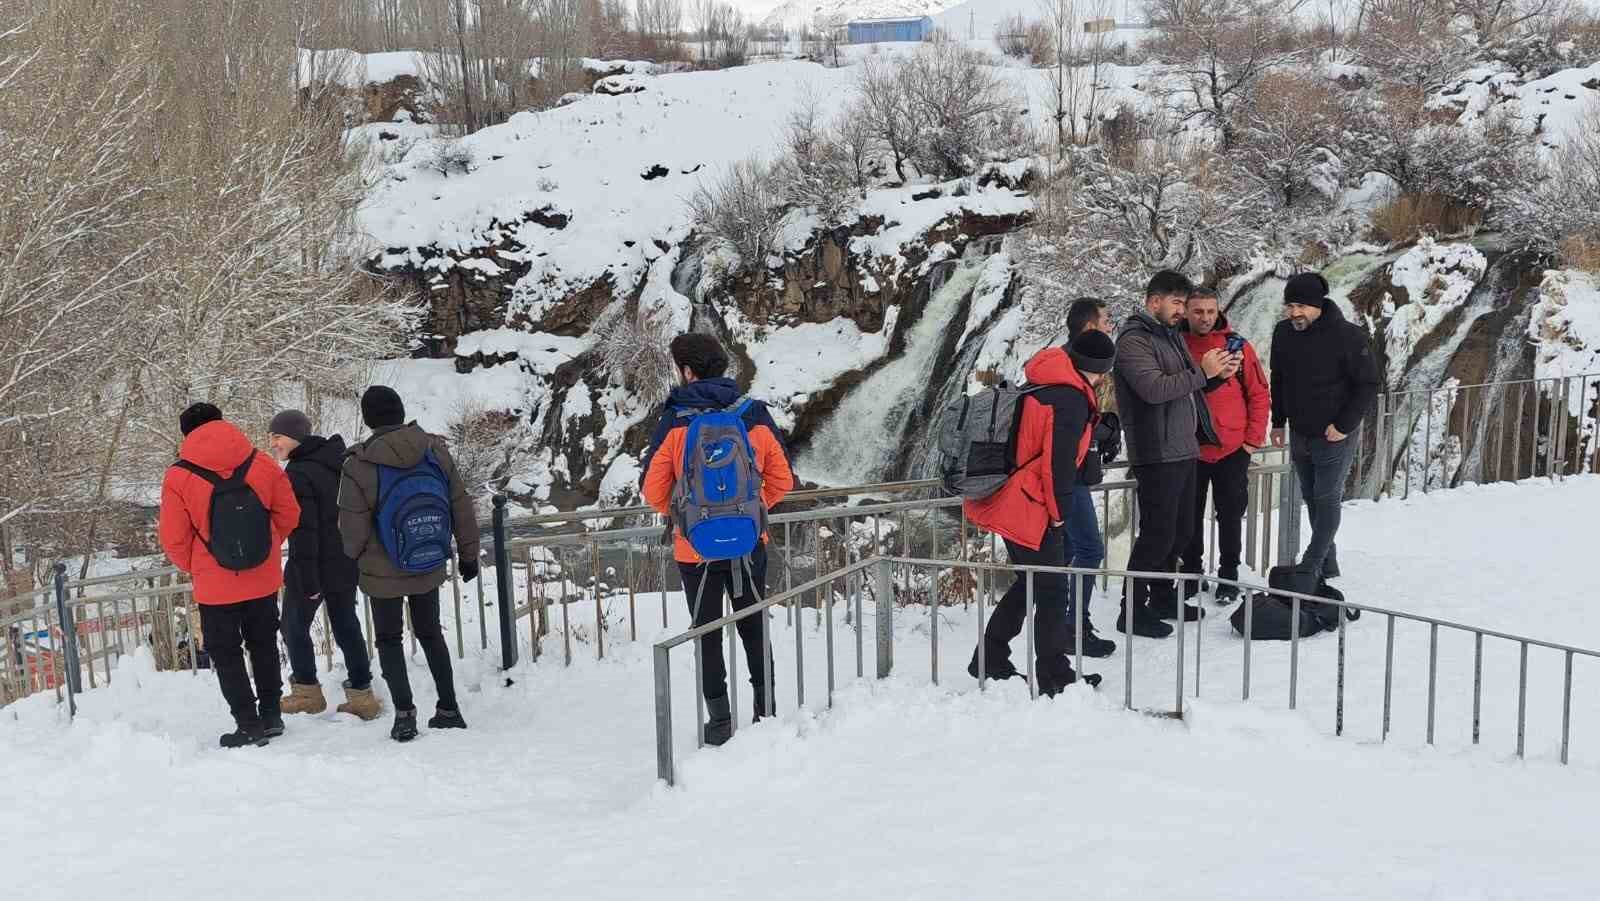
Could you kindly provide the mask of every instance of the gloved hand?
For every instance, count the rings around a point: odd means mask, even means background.
[[[473,558],[464,558],[459,561],[458,571],[464,582],[470,583],[477,578],[480,572],[480,565],[477,559]]]
[[[1100,421],[1096,428],[1095,438],[1100,451],[1102,463],[1109,464],[1115,461],[1120,454],[1122,439],[1122,433],[1119,416],[1112,412],[1108,412],[1101,415]]]

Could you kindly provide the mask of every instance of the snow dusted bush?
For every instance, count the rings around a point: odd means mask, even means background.
[[[785,128],[785,152],[773,166],[773,176],[785,202],[792,206],[812,210],[828,228],[839,223],[858,196],[855,186],[864,180],[860,163],[840,133],[826,124],[820,98],[807,93],[801,99]]]
[[[676,369],[668,350],[668,344],[674,336],[664,332],[627,304],[617,303],[608,308],[592,328],[601,368],[613,382],[621,384],[649,406],[665,400],[676,379]]]
[[[1249,178],[1261,185],[1275,210],[1284,211],[1302,207],[1325,208],[1339,188],[1340,166],[1331,148],[1336,144],[1344,120],[1343,109],[1326,80],[1301,73],[1276,72],[1263,76],[1247,105],[1240,110],[1235,128],[1237,139],[1231,154]]]
[[[449,413],[444,436],[450,444],[451,454],[468,495],[480,501],[503,489],[512,474],[519,472],[528,457],[532,437],[526,425],[516,414],[492,410],[479,401],[463,399]]]
[[[771,168],[758,159],[752,158],[731,166],[720,176],[708,182],[704,180],[688,200],[690,211],[702,248],[718,252],[728,275],[760,270],[773,253],[783,212]]]
[[[1588,269],[1600,262],[1600,255],[1594,248],[1600,247],[1600,102],[1588,110],[1580,128],[1572,130],[1567,139],[1534,174],[1524,190],[1507,192],[1504,224],[1507,232],[1530,248],[1560,256],[1565,264]]]
[[[429,167],[447,178],[453,174],[464,175],[470,172],[475,162],[474,154],[471,148],[460,140],[439,141],[429,163]]]

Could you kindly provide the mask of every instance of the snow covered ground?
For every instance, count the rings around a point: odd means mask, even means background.
[[[469,732],[428,734],[407,747],[386,740],[387,725],[331,715],[290,718],[289,733],[265,749],[223,753],[213,746],[225,713],[211,677],[150,672],[147,659],[126,659],[111,686],[84,694],[79,719],[69,726],[47,695],[0,710],[0,828],[8,898],[170,897],[228,886],[229,897],[579,897],[966,898],[998,892],[1017,897],[1154,898],[1590,898],[1600,873],[1600,840],[1591,828],[1600,785],[1600,661],[1577,661],[1572,708],[1572,767],[1559,767],[1561,655],[1531,652],[1526,762],[1514,760],[1517,650],[1494,640],[1486,647],[1482,748],[1470,747],[1471,638],[1440,637],[1436,748],[1424,747],[1428,629],[1398,624],[1392,732],[1386,745],[1378,737],[1385,624],[1371,614],[1350,626],[1346,738],[1332,739],[1333,635],[1302,645],[1299,712],[1287,711],[1287,646],[1255,644],[1253,701],[1239,702],[1240,645],[1219,615],[1203,626],[1202,692],[1181,722],[1122,711],[1122,653],[1095,666],[1107,683],[1051,702],[1029,702],[1021,684],[977,686],[961,673],[976,629],[975,610],[947,609],[941,622],[941,685],[929,686],[926,610],[899,611],[896,674],[884,683],[854,680],[854,639],[838,609],[839,692],[826,710],[822,633],[806,610],[807,709],[794,710],[794,632],[773,618],[782,714],[715,751],[693,749],[690,649],[673,655],[679,788],[655,783],[649,644],[614,641],[602,663],[582,646],[564,669],[557,637],[541,663],[519,667],[508,686],[490,658],[471,655],[457,666]],[[1587,647],[1600,647],[1589,514],[1600,501],[1600,477],[1458,490],[1348,508],[1340,557],[1350,598]],[[1159,711],[1172,705],[1174,641],[1138,644],[1135,706]],[[660,637],[658,610],[641,598],[641,639]],[[421,705],[432,704],[419,654],[411,669]],[[675,632],[687,619],[680,596],[667,597]],[[1191,695],[1196,631],[1188,633]],[[1098,619],[1109,626],[1111,606],[1097,600]]]

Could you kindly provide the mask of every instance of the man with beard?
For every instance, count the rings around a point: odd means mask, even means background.
[[[1280,448],[1289,440],[1284,426],[1293,432],[1290,457],[1295,467],[1312,525],[1312,535],[1297,567],[1297,589],[1309,594],[1339,573],[1335,541],[1340,522],[1343,491],[1354,459],[1355,443],[1349,440],[1373,403],[1380,379],[1365,330],[1347,320],[1329,296],[1328,282],[1317,273],[1302,273],[1289,279],[1284,290],[1287,318],[1275,327],[1271,352],[1272,443]]]

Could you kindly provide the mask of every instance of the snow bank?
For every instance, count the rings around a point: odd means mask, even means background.
[[[1386,333],[1386,343],[1389,385],[1396,387],[1404,376],[1413,350],[1451,311],[1464,303],[1487,270],[1487,259],[1476,248],[1464,243],[1439,244],[1425,237],[1395,261],[1391,271],[1391,284],[1406,291],[1408,302],[1396,307],[1390,297],[1385,297],[1384,308],[1390,315]]]
[[[1600,387],[1600,378],[1582,379],[1577,377],[1600,374],[1600,278],[1592,273],[1570,270],[1551,270],[1546,273],[1529,316],[1528,336],[1535,344],[1534,378],[1539,379],[1572,379],[1568,387],[1568,414],[1578,419],[1580,439],[1589,452],[1595,448],[1600,429],[1594,410],[1594,394]]]

